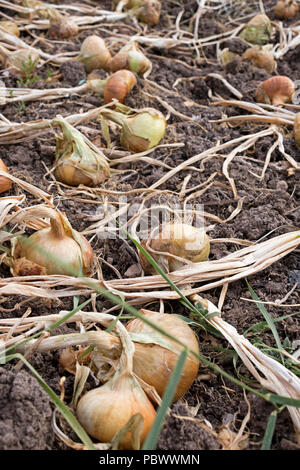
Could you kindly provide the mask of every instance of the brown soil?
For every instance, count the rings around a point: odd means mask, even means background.
[[[210,92],[228,99],[234,98],[220,80],[205,76],[212,72],[220,74],[242,93],[244,101],[253,101],[257,84],[270,76],[266,72],[247,63],[235,60],[224,69],[217,63],[215,47],[204,47],[205,58],[198,62],[195,57],[177,55],[176,48],[164,51],[153,48],[145,49],[154,64],[150,79],[170,91],[177,78],[198,77],[192,80],[181,81],[177,86],[178,95],[165,93],[151,87],[142,79],[138,79],[138,85],[126,101],[126,105],[137,108],[152,106],[167,114],[166,110],[154,96],[159,96],[177,111],[192,117],[202,127],[171,113],[163,143],[183,142],[184,146],[174,150],[167,148],[156,149],[151,156],[173,167],[214,145],[265,128],[252,123],[246,123],[238,127],[221,126],[210,122],[222,117],[222,113],[229,115],[243,114],[242,110],[209,105]],[[254,176],[261,173],[267,151],[274,141],[272,136],[259,140],[256,146],[246,153],[247,159],[237,155],[230,167],[230,174],[235,180],[239,196],[244,198],[243,209],[231,222],[215,224],[208,234],[213,238],[237,238],[257,241],[262,237],[279,235],[300,226],[300,194],[299,173],[289,175],[287,163],[279,151],[275,151],[263,181]],[[232,422],[231,430],[237,431],[249,409],[242,389],[203,366],[199,372],[199,377],[182,401],[174,404],[159,441],[158,449],[214,450],[220,448],[220,444],[212,434],[198,424],[207,420],[216,433],[228,420]],[[63,449],[67,448],[55,437],[51,427],[51,404],[46,394],[25,369],[17,373],[10,364],[0,368],[0,449]],[[50,185],[51,178],[43,176],[53,163],[54,133],[49,133],[36,140],[18,144],[0,146],[0,154],[11,173],[51,193],[58,208],[65,211],[75,230],[82,231],[91,224],[91,217],[99,208],[99,204],[85,203],[72,200],[68,195],[68,190],[58,195],[56,185]],[[231,189],[222,172],[223,157],[217,155],[196,169],[178,173],[159,189],[178,192],[185,177],[190,174],[189,188],[204,183],[212,173],[217,172],[217,182],[199,197],[193,199],[193,204],[203,204],[206,211],[224,220],[232,213],[236,205]],[[18,122],[83,112],[101,105],[101,99],[89,94],[51,101],[29,102],[23,107],[16,104],[2,107],[1,112],[7,119]],[[262,301],[274,301],[284,298],[299,278],[300,264],[299,252],[295,251],[262,272],[249,278],[251,286]],[[264,319],[255,304],[241,299],[250,297],[245,281],[240,281],[230,285],[222,311],[224,319],[234,326],[241,333]],[[104,184],[106,189],[123,191],[150,186],[165,174],[166,169],[141,162],[119,165],[118,170],[129,170],[123,174],[117,174]],[[121,240],[103,240],[94,238],[92,244],[96,254],[115,267],[121,275],[127,277],[139,275],[140,271],[133,249]],[[71,61],[62,65],[59,70],[49,65],[42,67],[38,72],[40,80],[28,86],[36,88],[77,86],[85,77],[84,69],[79,62]],[[0,318],[22,316],[29,304],[33,315],[53,313],[72,308],[73,298],[50,303],[36,299],[30,299],[19,307],[24,297],[0,297]],[[235,369],[231,349],[226,341],[204,334],[198,331],[202,354],[232,375],[251,378],[239,360]],[[247,425],[248,438],[246,449],[260,449],[268,418],[274,407],[250,392],[247,396],[250,406],[250,419]],[[149,29],[154,33],[172,26],[183,7],[182,28],[188,28],[189,22],[197,9],[197,1],[162,2],[161,24]],[[58,366],[58,352],[39,355],[30,356],[30,362],[53,390],[60,395],[59,381],[63,373]],[[272,444],[273,450],[298,448],[289,413],[285,410],[279,414]],[[199,37],[206,37],[232,29],[225,12],[207,12],[199,21]],[[278,63],[277,74],[286,74],[295,81],[298,77],[300,45],[282,58]],[[295,315],[275,324],[282,342],[299,340],[300,318]],[[110,37],[101,25],[90,30],[83,29],[78,36],[59,45],[59,52],[77,50],[85,36],[98,33],[103,37]],[[231,243],[213,243],[209,259],[218,259],[236,249]],[[295,159],[299,161],[299,153],[289,129],[283,129],[285,150]],[[173,204],[180,202],[177,195],[165,192],[152,198],[147,204],[157,202]],[[249,338],[274,347],[275,341],[271,331],[267,330]],[[295,313],[296,309],[266,306],[272,318]],[[245,46],[238,40],[230,40],[223,45],[240,54]],[[178,303],[168,302],[165,311],[188,314]],[[290,304],[300,304],[299,284],[286,301]],[[116,278],[116,274],[107,264],[102,263],[104,279]],[[217,304],[221,290],[215,289],[207,292],[207,298]],[[66,373],[66,396],[72,395],[73,376]],[[131,22],[127,20],[115,26],[116,31],[128,33]],[[274,20],[272,9],[276,2],[272,0],[264,2],[269,17]],[[57,82],[49,83],[46,79],[49,72],[62,74]],[[45,52],[55,53],[58,49],[54,42],[51,46],[40,43]],[[17,76],[4,78],[7,87],[17,86]],[[9,269],[0,265],[1,277],[10,277]],[[74,324],[54,332],[70,332],[75,330]],[[99,311],[110,304],[106,301],[97,300]],[[140,202],[141,196],[130,195],[130,202]],[[111,10],[111,1],[103,1],[100,5]],[[23,31],[21,38],[29,42],[33,39]],[[27,195],[26,204],[31,205],[34,197]],[[9,194],[17,194],[19,189],[14,185]],[[151,304],[153,310],[158,306]]]

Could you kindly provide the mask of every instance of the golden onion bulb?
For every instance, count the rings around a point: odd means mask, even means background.
[[[131,333],[146,334],[149,338],[149,343],[140,343],[135,340],[135,352],[133,358],[133,372],[144,381],[155,388],[159,395],[162,397],[166,388],[179,356],[184,348],[162,334],[156,331],[149,325],[137,318],[129,322],[126,326],[127,331]],[[141,313],[149,320],[179,340],[191,350],[199,354],[199,345],[195,334],[185,321],[173,314],[163,314],[146,310],[141,310]],[[199,360],[194,356],[189,354],[183,368],[173,401],[177,400],[187,392],[196,378],[199,367]],[[173,350],[170,350],[158,344],[151,343],[151,334],[156,341],[158,340],[169,344]]]
[[[0,194],[5,192],[9,190],[10,189],[12,185],[12,181],[4,176],[0,176]],[[8,173],[8,170],[5,164],[1,158],[0,159],[0,170],[4,172]]]
[[[186,264],[184,259],[195,263],[207,260],[210,252],[210,243],[209,238],[203,228],[196,228],[190,225],[181,223],[166,223],[161,226],[158,234],[145,241],[143,240],[141,244],[149,253],[159,265],[163,269],[168,272],[174,271],[180,268]],[[140,262],[146,274],[156,274],[156,270],[140,251]]]
[[[102,183],[110,174],[110,170],[108,161],[102,152],[94,147],[80,132],[61,117],[57,116],[53,122],[53,126],[57,126],[61,129],[61,133],[57,135],[56,142],[56,157],[55,176],[60,181],[71,186],[77,186],[81,184],[89,186],[95,186]]]
[[[87,276],[91,273],[94,255],[92,248],[86,239],[79,233],[74,230],[65,216],[61,213],[50,208],[46,208],[43,215],[50,218],[50,227],[39,230],[34,233],[27,239],[19,238],[16,243],[13,250],[13,273],[15,276],[52,274],[71,275],[83,275]]]
[[[86,431],[99,442],[106,443],[111,442],[115,436],[134,414],[139,413],[143,416],[144,421],[140,437],[141,444],[143,443],[150,430],[156,415],[155,409],[134,377],[128,374],[121,375],[116,378],[114,377],[109,381],[100,387],[87,392],[79,401],[76,409],[76,413],[79,421]],[[132,449],[132,435],[130,431],[119,441],[119,449]]]
[[[286,103],[291,103],[295,92],[295,86],[293,81],[289,77],[283,76],[275,76],[263,82],[257,87],[256,96],[256,100],[261,103],[270,104],[277,106]]]
[[[130,112],[130,108],[123,106],[116,106],[116,110],[105,110],[101,113],[103,117],[115,122],[121,126],[120,142],[123,148],[137,152],[142,152],[152,148],[159,144],[159,143],[164,136],[166,131],[166,121],[162,113],[152,108],[147,108],[137,112]]]
[[[242,60],[248,60],[256,66],[265,70],[269,73],[273,73],[276,67],[276,62],[274,58],[274,54],[272,50],[272,46],[268,45],[264,46],[254,46],[246,50],[242,56]]]
[[[111,58],[111,55],[107,48],[103,39],[96,35],[91,35],[86,38],[83,42],[81,48],[80,54],[78,60],[83,63],[87,74],[96,69],[107,69],[108,62]]]
[[[295,17],[298,13],[299,9],[299,5],[297,1],[293,0],[279,0],[275,6],[274,11],[276,17],[280,19],[290,19]]]
[[[140,75],[144,75],[145,72],[151,70],[152,66],[151,62],[144,54],[141,50],[136,42],[133,42],[121,48],[119,52],[114,56],[110,59],[108,66],[111,72],[115,72],[122,69],[127,69]]]
[[[59,16],[50,20],[50,26],[48,30],[48,33],[51,38],[58,39],[66,39],[77,35],[79,30],[78,26],[71,18],[64,16]]]

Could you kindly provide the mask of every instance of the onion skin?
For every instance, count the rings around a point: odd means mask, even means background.
[[[141,245],[147,252],[147,245],[153,250],[162,253],[154,253],[149,250],[149,254],[154,258],[161,268],[168,272],[173,272],[185,265],[184,260],[185,259],[195,263],[205,261],[208,259],[210,248],[209,238],[203,229],[199,229],[186,224],[176,223],[178,224],[163,224],[158,235],[154,238],[147,241],[142,241]],[[156,270],[140,251],[140,260],[142,267],[146,274],[156,274]],[[169,254],[182,258],[183,260],[177,260],[167,255]]]
[[[158,24],[160,18],[161,6],[161,2],[158,0],[134,0],[126,6],[134,9],[136,17],[141,21],[151,26],[154,26]]]
[[[12,185],[12,181],[10,179],[3,176],[0,176],[0,194],[5,192],[9,190],[10,189]],[[0,170],[8,173],[8,170],[5,164],[1,158],[0,160]]]
[[[258,87],[256,93],[256,100],[261,103],[270,104],[277,106],[286,103],[291,103],[293,96],[295,92],[295,87],[293,81],[289,78],[285,76],[275,76],[261,83]]]
[[[0,27],[4,28],[5,30],[14,35],[19,38],[20,34],[18,27],[15,22],[9,21],[0,21]]]
[[[161,140],[164,137],[166,129],[166,121],[162,113],[152,108],[146,108],[140,111],[132,113],[130,108],[121,104],[116,106],[116,110],[103,110],[101,113],[103,117],[117,123],[122,127],[120,137],[120,142],[123,148],[137,152],[143,152],[156,146]]]
[[[26,72],[23,65],[29,63],[30,59],[33,64],[35,64],[31,68],[31,73],[35,70],[37,66],[39,58],[39,54],[33,50],[28,49],[20,49],[14,52],[9,52],[6,59],[5,66],[23,78],[27,78],[26,76]]]
[[[139,413],[144,417],[144,423],[141,434],[141,444],[143,443],[150,430],[156,415],[155,409],[135,379],[126,374],[124,377],[121,376],[116,379],[112,379],[104,385],[88,392],[79,400],[76,411],[77,416],[80,423],[90,435],[100,442],[110,443],[116,434],[123,427],[134,414]],[[127,433],[119,444],[119,449],[132,450],[131,433]]]
[[[115,72],[122,69],[127,69],[138,74],[139,75],[143,76],[145,72],[152,68],[152,65],[150,61],[143,53],[139,48],[136,42],[134,42],[123,47],[109,62],[108,66],[111,72]]]
[[[71,161],[68,155],[59,158],[57,165],[55,169],[55,175],[56,179],[62,182],[67,185],[76,187],[80,185],[91,186],[97,186],[104,182],[107,177],[106,173],[99,171],[99,166],[96,161],[93,167],[94,171],[91,177],[92,168],[91,164],[88,168],[88,172],[86,173],[79,167],[81,160],[80,156],[78,156],[77,163],[74,157]]]
[[[293,0],[279,0],[275,6],[274,11],[276,17],[280,19],[289,19],[293,18],[297,15],[299,10],[299,6],[297,2]]]
[[[160,336],[178,350],[178,354],[159,345],[151,343],[147,344],[135,342],[135,352],[133,358],[133,370],[136,375],[150,385],[154,386],[159,395],[162,397],[166,388],[179,356],[179,355],[184,348],[175,343],[156,331],[155,334]],[[141,313],[155,324],[174,336],[189,347],[190,349],[199,354],[199,346],[196,336],[193,331],[183,319],[171,314],[162,314],[146,310],[141,310]],[[173,401],[177,400],[187,392],[196,378],[199,367],[199,360],[194,356],[189,354],[185,363],[181,376]],[[146,333],[150,334],[154,332],[153,328],[139,319],[134,319],[127,324],[126,328],[129,332],[136,333]]]
[[[240,34],[240,38],[252,44],[259,45],[267,45],[270,41],[272,29],[270,19],[264,14],[258,14],[252,18]]]
[[[79,31],[79,29],[77,25],[74,21],[67,17],[61,17],[51,23],[49,30],[48,28],[48,33],[51,38],[58,39],[66,39],[77,35]]]
[[[116,99],[123,104],[127,95],[132,89],[136,85],[137,81],[135,75],[131,71],[127,70],[119,70],[109,77],[104,88],[104,100],[106,104],[112,101],[112,99]]]
[[[94,257],[92,248],[86,239],[80,234],[72,229],[66,218],[60,213],[49,208],[47,211],[49,215],[51,226],[37,231],[30,236],[27,243],[22,238],[17,241],[13,254],[14,263],[13,270],[13,275],[16,276],[45,274],[50,275],[58,274],[65,275],[74,275],[74,273],[87,276],[91,273]],[[56,260],[61,260],[65,266],[60,265]],[[56,259],[51,259],[52,255]],[[43,250],[42,252],[38,248]]]
[[[104,180],[110,176],[110,168],[107,160],[100,150],[95,151],[91,146],[91,143],[86,142],[82,134],[75,128],[69,124],[61,117],[57,117],[52,123],[60,127],[62,133],[57,135],[56,140],[56,160],[55,175],[58,180],[71,186],[78,186],[81,184],[88,186],[96,186],[104,182]]]
[[[158,112],[155,114],[144,112],[131,117],[130,116],[126,119],[130,132],[127,131],[126,127],[123,127],[121,132],[120,141],[123,148],[137,152],[142,152],[154,147],[159,144],[159,143],[165,134],[166,124],[165,118]]]
[[[268,46],[255,46],[250,48],[245,51],[242,57],[243,60],[249,60],[256,66],[265,70],[269,73],[273,73],[276,67],[276,63],[273,52],[264,48]]]
[[[218,62],[219,62],[221,66],[225,68],[227,64],[240,57],[239,56],[239,55],[230,51],[228,48],[224,48],[218,55]]]
[[[111,58],[111,55],[107,48],[103,39],[95,35],[91,35],[86,38],[82,43],[81,50],[78,60],[84,64],[86,72],[89,73],[96,69],[102,69],[107,70],[108,63]]]

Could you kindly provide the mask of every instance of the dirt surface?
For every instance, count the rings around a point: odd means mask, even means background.
[[[223,142],[266,129],[266,125],[248,123],[232,126],[210,122],[223,117],[244,114],[243,110],[231,107],[210,106],[212,95],[228,99],[236,99],[219,79],[207,76],[212,73],[220,74],[243,95],[243,101],[254,102],[256,86],[271,75],[247,62],[235,60],[223,69],[216,60],[216,46],[203,47],[201,59],[194,54],[179,55],[177,49],[163,50],[149,47],[144,50],[154,64],[150,77],[161,89],[140,78],[134,92],[127,97],[126,104],[134,108],[155,107],[166,115],[170,110],[164,144],[185,143],[179,148],[157,148],[151,157],[173,168],[189,158]],[[277,148],[274,152],[264,178],[260,179],[267,151],[276,139],[274,135],[262,138],[251,148],[234,158],[230,166],[230,175],[235,181],[239,198],[243,198],[242,211],[227,223],[215,223],[207,217],[206,221],[211,239],[235,238],[256,241],[297,229],[300,225],[300,193],[299,172],[288,172],[289,165]],[[250,392],[245,398],[242,388],[201,365],[198,378],[184,398],[173,406],[159,441],[158,449],[215,450],[222,447],[216,436],[227,422],[231,432],[237,432],[249,409],[250,417],[246,427],[244,449],[260,449],[269,416],[274,407]],[[51,428],[52,405],[47,396],[25,368],[17,374],[10,364],[0,368],[0,449],[68,449],[54,434]],[[50,132],[34,140],[0,147],[0,155],[12,174],[52,194],[56,207],[65,212],[75,230],[83,231],[93,223],[93,218],[104,201],[104,195],[86,193],[75,199],[72,188],[60,186],[48,172],[53,165],[55,140],[54,132]],[[156,203],[172,205],[182,202],[179,193],[185,178],[189,176],[188,189],[203,184],[215,173],[214,184],[190,201],[193,205],[202,204],[206,212],[226,221],[238,204],[222,171],[223,155],[217,154],[190,169],[177,173],[158,188],[162,191],[147,200],[146,207]],[[295,288],[295,279],[299,279],[300,263],[299,251],[295,251],[248,280],[261,301],[278,302],[294,289],[283,304],[300,304],[299,285]],[[102,104],[101,98],[88,93],[55,100],[5,105],[0,111],[9,121],[20,122],[85,112]],[[104,240],[94,236],[91,243],[100,263],[104,279],[139,276],[141,271],[132,243],[121,240]],[[252,301],[245,280],[230,284],[222,310],[223,317],[242,334],[252,326],[264,320],[257,306]],[[118,164],[116,173],[102,186],[108,191],[131,191],[138,188],[147,188],[169,171],[164,167],[138,161]],[[233,362],[233,351],[226,341],[198,330],[202,354],[230,374],[248,379],[253,386],[258,387],[240,360]],[[33,315],[55,313],[73,308],[73,298],[53,302],[17,296],[10,297],[0,296],[0,318],[21,317],[29,305]],[[59,69],[48,63],[36,71],[40,79],[27,86],[35,88],[74,87],[87,78],[83,66],[75,60],[66,62]],[[40,47],[48,53],[78,51],[82,40],[90,34],[100,34],[115,52],[118,48],[109,37],[110,29],[127,35],[133,26],[130,19],[111,26],[101,24],[90,29],[84,27],[76,38],[57,43],[41,42]],[[60,370],[58,362],[59,354],[55,353],[31,355],[30,362],[58,395],[60,376],[66,375],[66,396],[70,398],[72,392],[73,376]],[[147,30],[154,34],[171,27],[182,10],[181,24],[183,29],[188,28],[197,9],[197,1],[163,2],[160,24]],[[300,320],[296,308],[266,305],[271,318],[294,314],[275,324],[281,341],[292,349],[293,342],[299,340]],[[278,417],[271,449],[288,450],[298,448],[294,430],[289,414],[285,408]],[[215,35],[232,29],[237,23],[231,24],[226,11],[207,12],[199,19],[198,38]],[[299,79],[299,63],[300,45],[278,60],[277,74],[286,74],[293,80]],[[266,329],[257,333],[252,331],[246,336],[255,343],[271,347],[276,346],[273,334]],[[225,241],[212,243],[210,259],[218,259],[235,250],[235,244]],[[291,128],[283,127],[285,151],[299,162],[299,151],[294,142]],[[246,44],[237,39],[225,41],[222,45],[237,53],[243,53]],[[188,315],[187,311],[176,302],[165,302],[165,311]],[[7,87],[18,86],[18,76],[2,77]],[[217,304],[221,289],[212,289],[207,294],[208,299]],[[95,131],[89,138],[101,137],[100,123],[92,122],[88,126]],[[273,8],[276,1],[264,1],[266,12],[274,20]],[[140,203],[143,198],[140,193],[132,193],[127,196],[130,203]],[[247,13],[250,19],[260,8],[251,1]],[[98,298],[96,304],[99,311],[111,305],[106,301]],[[53,333],[77,331],[75,325],[70,324]],[[10,277],[9,268],[2,264],[0,268],[1,277]],[[117,130],[111,134],[113,145],[120,149]],[[26,205],[37,202],[32,195],[26,194]],[[112,10],[111,1],[103,1],[101,7]],[[14,195],[22,192],[14,184],[9,194]],[[25,31],[21,38],[29,43],[33,40]],[[46,78],[56,73],[59,77],[52,82]],[[42,34],[47,40],[47,33],[34,30],[34,34]],[[149,307],[154,310],[160,305],[153,303]],[[277,32],[273,38],[274,45],[278,40]],[[5,10],[6,14],[13,16],[13,11]],[[185,119],[183,115],[191,117],[193,121]],[[80,296],[80,303],[88,297]],[[172,107],[167,109],[163,102]]]

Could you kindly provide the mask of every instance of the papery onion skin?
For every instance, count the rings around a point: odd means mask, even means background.
[[[274,11],[276,17],[280,19],[289,19],[293,18],[298,14],[299,8],[297,1],[291,0],[279,0],[275,6]]]
[[[240,57],[239,56],[239,55],[229,50],[229,48],[224,48],[218,55],[218,62],[219,62],[221,66],[225,68],[227,64]]]
[[[14,35],[19,38],[20,34],[18,27],[15,22],[9,21],[0,21],[0,27],[4,28],[5,30]]]
[[[17,240],[13,255],[15,262],[13,273],[16,276],[30,275],[31,263],[32,265],[32,274],[44,274],[51,275],[55,274],[68,275],[83,275],[87,276],[91,273],[94,256],[92,248],[87,240],[80,234],[74,230],[70,231],[70,225],[66,227],[66,221],[61,214],[53,210],[49,209],[49,213],[54,217],[50,219],[51,226],[35,232],[29,237],[27,242],[21,238]],[[59,264],[60,260],[64,265]],[[24,270],[20,269],[23,265]],[[39,266],[42,269],[38,271]]]
[[[242,57],[244,61],[246,59],[251,61],[254,65],[265,70],[269,73],[273,73],[276,67],[276,62],[274,58],[274,55],[272,51],[265,48],[267,46],[255,46],[246,50]]]
[[[88,392],[79,400],[76,410],[77,417],[80,423],[89,434],[100,442],[110,443],[116,434],[123,427],[134,414],[139,413],[144,417],[144,423],[141,435],[141,444],[143,443],[150,430],[156,415],[155,409],[133,377],[125,376],[124,378],[112,379],[104,385]],[[119,449],[132,450],[131,433],[127,433],[123,439],[119,442]]]
[[[0,176],[0,194],[5,192],[9,190],[10,189],[12,185],[12,181],[10,179],[3,176]],[[8,173],[8,170],[5,164],[1,158],[0,159],[0,170]]]
[[[56,140],[56,157],[55,176],[60,181],[71,186],[78,186],[81,184],[88,186],[96,186],[104,182],[104,180],[110,176],[110,170],[108,161],[99,149],[93,150],[90,143],[86,142],[82,134],[60,117],[57,117],[52,123],[60,127],[62,133],[57,135]]]
[[[139,20],[151,26],[154,26],[158,24],[160,17],[161,8],[161,4],[159,0],[142,0],[142,1],[139,7],[136,15]]]
[[[138,47],[137,43],[133,42],[121,48],[121,50],[114,56],[110,59],[108,66],[111,72],[116,72],[117,70],[126,69],[130,70],[141,76],[150,69],[152,66],[150,61]]]
[[[263,82],[257,87],[256,96],[256,100],[261,103],[270,104],[277,106],[286,103],[291,103],[293,96],[295,92],[295,86],[293,82],[289,77],[283,76],[275,76]]]
[[[70,18],[66,17],[62,17],[57,19],[57,20],[52,22],[48,30],[48,33],[51,38],[58,39],[66,39],[77,35],[79,31],[78,25],[72,20]]]
[[[104,88],[104,100],[106,104],[111,102],[113,99],[117,99],[120,103],[124,103],[127,95],[137,83],[135,75],[131,71],[127,70],[119,70],[110,76],[107,81]]]
[[[251,19],[240,34],[240,38],[252,44],[261,45],[267,45],[270,41],[272,29],[270,20],[267,15],[263,14],[258,14]]]
[[[67,155],[58,160],[57,165],[55,169],[55,177],[60,181],[68,185],[76,187],[80,185],[91,186],[95,186],[99,185],[104,182],[107,177],[105,173],[99,170],[99,166],[96,162],[93,166],[93,173],[90,165],[85,174],[83,169],[76,166],[76,162],[74,158],[71,162]],[[78,166],[81,160],[78,156]]]
[[[153,113],[144,112],[131,117],[130,115],[127,119],[128,126],[130,129],[129,133],[124,126],[120,136],[120,141],[123,148],[138,152],[143,152],[158,145],[162,138],[164,137],[166,128],[166,122],[164,117],[159,113]]]
[[[207,261],[210,250],[210,242],[205,230],[201,228],[197,228],[187,224],[177,223],[166,224],[161,225],[159,234],[154,234],[154,238],[141,242],[142,247],[153,257],[160,267],[168,272],[173,272],[185,265],[184,261],[185,259],[194,263],[198,262]],[[140,251],[140,260],[142,267],[146,274],[156,274],[156,270]],[[182,258],[182,260],[178,260],[168,255],[168,253],[177,257]],[[162,253],[157,253],[147,250],[147,246],[153,250]]]
[[[107,48],[103,39],[95,35],[91,35],[86,38],[83,42],[81,48],[80,54],[78,60],[84,64],[86,72],[89,73],[96,69],[102,69],[106,70],[108,65],[109,60],[111,59],[111,55]]]
[[[151,336],[154,332],[175,348],[178,354],[154,343],[147,344],[135,342],[135,352],[133,358],[133,370],[136,375],[150,385],[154,386],[159,395],[162,397],[180,354],[183,348],[179,345],[158,332],[141,320],[137,318],[129,322],[126,326],[127,331],[134,333],[147,333]],[[189,349],[199,354],[199,345],[195,334],[185,321],[173,314],[163,314],[146,310],[140,310],[145,317],[189,347]],[[196,379],[199,367],[199,360],[194,356],[189,354],[182,372],[173,400],[176,401],[186,393]]]

